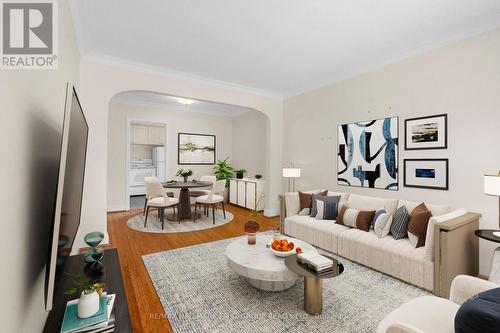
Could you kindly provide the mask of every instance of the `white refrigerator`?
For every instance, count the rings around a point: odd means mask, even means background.
[[[159,181],[165,181],[166,168],[165,153],[165,147],[154,147],[152,150],[152,157],[153,165],[156,167],[157,177]]]

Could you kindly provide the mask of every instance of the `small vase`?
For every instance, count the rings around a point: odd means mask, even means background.
[[[88,318],[94,315],[99,311],[99,307],[100,303],[99,295],[96,290],[91,291],[93,292],[87,293],[83,291],[78,301],[77,314],[79,318]]]
[[[185,184],[188,180],[188,176],[183,176]]]
[[[255,245],[256,243],[256,236],[260,228],[259,224],[255,221],[248,221],[245,225],[244,227],[247,238],[248,245]]]

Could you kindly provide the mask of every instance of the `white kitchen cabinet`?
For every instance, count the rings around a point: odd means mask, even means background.
[[[232,178],[230,181],[230,203],[246,208],[250,209],[254,209],[260,196],[261,196],[264,191],[265,185],[265,181],[247,178],[240,179]],[[261,200],[258,209],[264,209],[264,200]]]
[[[131,126],[132,138],[132,143],[135,144],[148,144],[148,126],[142,125],[133,125]]]
[[[164,145],[164,140],[165,132],[164,127],[147,125],[133,124],[131,126],[131,143],[134,144],[159,145]]]

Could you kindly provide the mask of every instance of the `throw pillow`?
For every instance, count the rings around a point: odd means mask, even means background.
[[[393,238],[397,240],[405,238],[407,236],[408,224],[410,218],[407,210],[405,206],[402,206],[394,212],[392,221],[390,229],[391,235],[392,233]]]
[[[473,296],[462,304],[456,313],[454,322],[455,333],[491,333],[498,332],[498,328],[500,327],[500,288],[495,288],[480,293]]]
[[[374,231],[376,235],[380,238],[382,238],[386,236],[390,233],[390,230],[392,222],[392,215],[388,213],[381,213],[375,220],[374,227]]]
[[[344,222],[344,217],[346,210],[347,212],[348,206],[345,204],[341,205],[338,206],[340,206],[338,214],[335,222],[336,224],[345,225]]]
[[[305,208],[311,208],[312,206],[312,193],[307,193],[298,191],[299,197],[300,207],[299,211],[301,211]],[[325,196],[326,196],[328,192],[327,190],[320,192],[316,195]]]
[[[338,210],[338,204],[337,202],[327,201],[316,200],[317,208],[317,213],[315,217],[316,219],[323,220],[335,220],[337,216]]]
[[[316,217],[317,211],[317,206],[316,204],[317,200],[335,202],[338,204],[338,203],[340,200],[340,196],[328,196],[312,194],[312,203],[310,215],[312,217]]]
[[[372,221],[371,226],[373,229],[376,219],[382,214],[387,213],[385,209],[381,208],[383,209],[379,209],[376,211]]]
[[[359,211],[356,209],[351,208],[347,208],[343,216],[343,223],[344,225],[349,227],[356,228],[356,221]]]
[[[372,221],[376,212],[374,211],[361,211],[357,214],[356,223],[356,228],[367,232],[370,231],[370,226],[371,228]]]
[[[422,203],[413,209],[410,215],[410,220],[408,226],[408,236],[411,244],[416,248],[426,245],[425,244],[428,224],[432,214],[425,205],[426,204]]]

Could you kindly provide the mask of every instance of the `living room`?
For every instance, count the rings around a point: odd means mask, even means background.
[[[38,8],[12,1],[2,2],[6,31],[14,31],[21,10],[37,17],[27,29],[36,48],[22,53],[23,39],[4,32],[1,75],[2,131],[10,142],[3,145],[5,186],[16,191],[3,199],[7,234],[1,245],[10,271],[1,280],[12,296],[1,302],[2,322],[8,332],[67,332],[69,309],[75,310],[73,324],[86,322],[96,332],[269,332],[273,331],[394,332],[496,332],[500,330],[500,263],[499,236],[500,156],[494,144],[500,141],[500,4],[496,1],[406,1],[358,2],[324,1],[310,3],[221,1],[217,4],[179,1],[46,1]],[[131,193],[129,172],[132,156],[153,161],[152,148],[165,148],[163,170],[142,178],[142,192]],[[134,143],[130,133],[132,125],[162,127],[161,141]],[[36,20],[42,27],[51,22],[51,37],[34,26]],[[24,53],[37,55],[39,62],[29,65]]]

